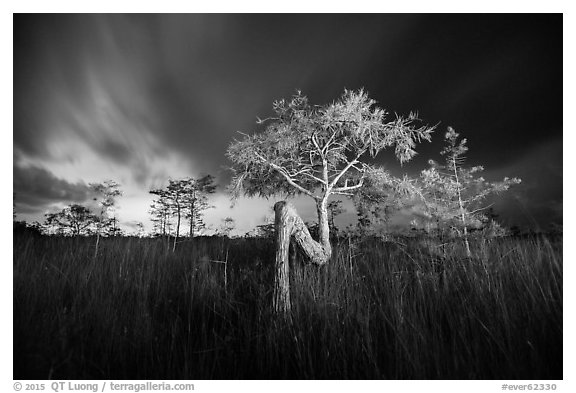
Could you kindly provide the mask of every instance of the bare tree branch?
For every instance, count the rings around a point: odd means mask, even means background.
[[[316,139],[316,133],[312,134],[311,139],[319,154],[322,159],[324,159],[324,155],[323,151],[320,147]]]
[[[266,164],[274,169],[285,178],[288,183],[303,193],[310,196],[315,199],[318,198],[313,193],[295,182],[295,180],[287,173],[285,169],[265,159],[263,156],[256,152],[253,153]]]
[[[473,215],[483,210],[485,210],[493,206],[495,204],[493,203],[490,204],[484,207],[480,208],[477,209],[466,213],[470,215]]]
[[[347,196],[353,197],[355,194],[353,193],[335,190],[332,190],[332,194],[342,195]]]
[[[356,184],[352,186],[347,186],[347,178],[343,187],[334,188],[333,187],[332,192],[338,192],[349,191],[357,189],[363,186],[364,178],[361,178],[359,182]]]
[[[311,174],[307,173],[302,173],[302,175],[307,176],[310,178],[315,180],[322,184],[328,184],[325,181]]]
[[[329,185],[328,184],[328,189],[330,190],[334,188],[334,187],[340,179],[350,168],[356,164],[360,163],[358,160],[362,155],[366,151],[362,150],[355,158],[346,165],[339,174],[338,173]]]

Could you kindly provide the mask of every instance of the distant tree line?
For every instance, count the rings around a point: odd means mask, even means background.
[[[173,238],[173,249],[181,235],[181,226],[186,222],[188,229],[188,237],[193,237],[206,227],[204,220],[204,212],[212,207],[209,203],[209,195],[215,193],[216,185],[213,176],[207,175],[198,179],[189,177],[177,180],[169,180],[167,187],[160,189],[153,189],[149,192],[156,196],[149,210],[153,224],[153,235]],[[126,235],[119,226],[119,221],[116,215],[117,198],[123,194],[118,183],[112,180],[107,180],[100,183],[90,183],[89,187],[91,194],[91,206],[75,203],[71,204],[56,212],[45,213],[44,222],[27,225],[23,223],[18,223],[19,227],[26,226],[47,235],[73,236],[96,236],[95,253],[97,253],[101,236],[109,237]],[[229,234],[233,227],[233,219],[225,218],[222,233]],[[145,235],[143,223],[137,222],[135,235],[141,237]],[[13,217],[16,221],[16,197],[14,193]]]
[[[41,227],[45,233],[50,234],[73,236],[97,235],[97,239],[96,250],[97,248],[100,236],[117,236],[122,234],[118,224],[118,220],[115,215],[115,210],[117,198],[122,195],[119,184],[112,180],[107,180],[100,183],[90,183],[89,187],[93,195],[92,199],[96,205],[95,211],[81,204],[71,204],[62,209],[61,211],[45,214],[45,220]]]

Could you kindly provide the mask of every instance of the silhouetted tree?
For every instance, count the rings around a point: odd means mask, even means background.
[[[166,189],[167,197],[171,208],[172,214],[176,216],[176,231],[174,239],[173,247],[173,251],[175,251],[176,245],[180,235],[180,228],[183,211],[185,207],[185,194],[186,180],[169,180],[169,183]]]
[[[189,178],[185,180],[184,189],[184,195],[186,210],[186,217],[189,221],[189,235],[191,238],[201,229],[205,228],[205,224],[203,220],[204,211],[212,207],[208,202],[208,195],[212,194],[216,191],[216,186],[214,183],[214,179],[211,175],[207,175],[199,179],[195,179]]]
[[[113,224],[114,232],[116,232],[116,219],[112,220],[109,216],[113,209],[116,203],[116,198],[122,195],[119,184],[112,180],[107,180],[101,183],[90,183],[89,185],[92,191],[97,196],[93,199],[98,203],[99,211],[96,217],[96,223],[95,223],[97,239],[96,240],[95,251],[94,256],[97,256],[100,238],[101,234],[109,232]]]
[[[171,212],[170,204],[165,190],[157,189],[149,191],[150,193],[158,197],[152,201],[149,212],[152,217],[151,219],[154,225],[154,229],[155,233],[164,236],[168,234],[167,230],[170,218]]]
[[[176,231],[174,235],[173,247],[173,251],[175,251],[177,241],[179,237],[179,233],[184,203],[182,185],[181,181],[169,180],[168,186],[164,189],[151,190],[150,193],[159,196],[152,205],[152,209],[157,209],[152,211],[153,214],[162,214],[163,234],[170,233],[171,223],[167,217],[176,216]]]
[[[186,217],[190,223],[190,236],[193,237],[195,232],[205,226],[203,219],[203,211],[211,207],[208,203],[207,195],[215,192],[214,178],[210,174],[199,179],[186,178],[177,180],[169,180],[169,185],[164,189],[152,190],[149,192],[158,196],[151,207],[151,213],[155,221],[162,229],[162,233],[166,235],[166,229],[170,227],[169,215],[176,218],[175,228],[175,236],[173,244],[173,252],[180,235],[181,220]]]
[[[68,234],[74,236],[88,235],[94,232],[99,217],[95,215],[87,208],[78,204],[72,204],[65,208],[61,211],[56,213],[49,213],[45,215],[45,227],[51,228],[56,231],[57,234]]]
[[[106,224],[105,227],[105,231],[104,233],[108,236],[122,236],[123,232],[121,228],[118,227],[118,220],[115,216],[108,219]]]

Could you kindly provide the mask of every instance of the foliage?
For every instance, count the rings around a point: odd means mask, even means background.
[[[122,230],[118,225],[118,220],[116,217],[112,217],[107,220],[104,225],[105,231],[103,234],[107,236],[120,236],[124,235]]]
[[[342,206],[343,201],[339,200],[336,200],[329,202],[327,206],[329,217],[329,226],[332,232],[333,231],[337,231],[337,228],[334,221],[337,216],[345,212],[345,210]]]
[[[145,237],[145,231],[144,224],[141,222],[137,222],[135,226],[136,228],[135,236],[139,237],[140,238]]]
[[[228,147],[227,156],[232,162],[234,175],[231,188],[235,196],[243,194],[260,196],[306,194],[318,200],[332,194],[349,195],[362,186],[364,178],[371,168],[365,161],[365,157],[373,157],[386,148],[394,147],[396,157],[403,163],[414,157],[416,143],[425,140],[429,141],[433,128],[414,126],[418,121],[417,114],[411,113],[407,116],[388,120],[386,111],[375,106],[375,102],[363,90],[355,91],[345,90],[342,96],[333,103],[323,106],[312,106],[300,91],[288,101],[282,100],[273,103],[275,116],[264,120],[259,120],[259,124],[267,123],[264,132],[244,136],[242,140],[236,140]]]
[[[150,207],[149,213],[151,216],[151,220],[153,223],[153,229],[156,234],[160,235],[165,236],[170,232],[166,230],[169,228],[169,222],[171,214],[171,205],[168,199],[167,193],[164,190],[158,189],[156,190],[151,190],[150,193],[158,196],[153,201]]]
[[[180,225],[182,218],[186,218],[189,222],[189,236],[193,237],[195,233],[205,227],[203,216],[204,211],[211,207],[208,202],[208,195],[215,192],[216,186],[214,183],[214,179],[210,174],[199,179],[187,178],[176,180],[169,180],[168,186],[164,189],[154,189],[149,192],[157,196],[153,203],[150,211],[155,230],[158,234],[167,235],[167,230],[170,226],[170,217],[176,217],[177,221],[175,238],[180,236]]]
[[[119,184],[112,180],[107,180],[100,183],[90,183],[89,187],[96,196],[92,199],[97,202],[99,207],[99,212],[95,215],[96,219],[95,227],[98,238],[102,235],[117,236],[121,234],[121,230],[116,226],[117,222],[116,217],[109,217],[110,213],[113,212],[116,202],[116,198],[122,195]],[[96,251],[98,247],[98,241],[97,239]]]
[[[204,220],[204,211],[212,207],[208,201],[208,196],[216,191],[216,187],[213,176],[207,175],[198,179],[187,179],[185,187],[185,203],[187,206],[186,213],[186,217],[189,221],[189,236],[193,237],[195,233],[206,227]]]
[[[501,181],[489,182],[480,175],[483,170],[483,166],[464,167],[465,154],[468,150],[466,139],[459,140],[459,134],[450,126],[445,135],[446,146],[440,152],[446,159],[443,165],[430,159],[429,167],[421,171],[419,178],[412,178],[406,175],[402,178],[393,178],[385,171],[375,169],[365,183],[365,187],[353,198],[359,215],[359,226],[362,233],[371,235],[389,233],[386,223],[390,216],[403,210],[415,217],[412,223],[415,229],[422,230],[430,234],[467,236],[471,229],[487,228],[485,233],[500,237],[508,232],[494,221],[494,215],[487,214],[491,206],[485,204],[486,198],[507,191],[511,185],[521,183],[519,178],[505,178]]]
[[[417,195],[424,204],[425,212],[428,219],[429,226],[445,231],[451,228],[461,234],[467,234],[469,227],[478,228],[488,221],[484,213],[491,205],[484,205],[486,198],[493,194],[499,194],[509,189],[513,185],[522,182],[517,178],[505,178],[501,181],[495,182],[489,182],[480,175],[484,168],[482,166],[464,167],[465,155],[468,150],[466,138],[459,140],[459,134],[449,126],[445,136],[446,145],[441,153],[445,158],[445,163],[441,165],[432,160],[429,161],[429,168],[422,171],[420,176]]]
[[[91,212],[88,208],[78,204],[71,204],[59,212],[55,213],[47,213],[44,225],[45,231],[46,233],[75,236],[89,235],[94,233],[97,227],[99,221],[99,217]]]
[[[42,224],[35,222],[31,224],[24,221],[19,221],[13,220],[13,231],[15,236],[29,235],[36,236],[41,236],[43,229]]]
[[[120,185],[116,182],[112,180],[107,180],[100,183],[90,183],[89,185],[91,189],[97,196],[93,199],[99,203],[100,209],[99,216],[106,217],[107,213],[114,207],[116,202],[116,198],[122,195],[122,191],[120,189]]]
[[[391,216],[397,213],[402,209],[408,208],[412,202],[414,190],[414,180],[406,175],[401,178],[391,176],[388,171],[381,168],[374,168],[366,178],[364,187],[354,196],[353,200],[358,216],[358,229],[363,236],[386,236],[390,235],[390,229],[388,226],[388,222]]]
[[[355,91],[345,90],[339,99],[328,105],[314,106],[299,92],[289,101],[282,100],[274,102],[273,108],[275,116],[258,122],[266,125],[263,132],[245,136],[240,140],[236,140],[228,147],[227,156],[232,162],[233,179],[230,187],[234,198],[242,194],[263,196],[304,194],[314,199],[317,205],[318,223],[318,241],[313,240],[308,231],[302,231],[299,244],[313,263],[320,265],[327,263],[331,256],[330,227],[327,205],[330,195],[342,195],[351,196],[363,187],[364,181],[376,170],[366,162],[370,157],[374,157],[384,149],[393,147],[397,159],[403,164],[415,155],[415,143],[425,140],[430,141],[433,127],[414,125],[420,121],[414,112],[405,117],[396,116],[393,120],[387,120],[388,112],[375,106],[376,102],[363,90]],[[289,281],[284,281],[284,290]]]
[[[250,237],[263,238],[273,239],[275,234],[275,227],[274,223],[269,223],[265,224],[257,225],[257,226],[254,231],[246,233],[246,237]]]
[[[234,219],[230,217],[225,217],[227,218],[222,219],[222,223],[219,232],[221,235],[229,237],[231,232],[233,231],[236,225],[235,221]]]

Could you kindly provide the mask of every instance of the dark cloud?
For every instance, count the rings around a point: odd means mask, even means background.
[[[548,229],[550,224],[561,224],[563,220],[563,152],[562,138],[552,138],[533,147],[504,166],[497,168],[487,168],[486,177],[492,180],[498,180],[505,176],[512,177],[518,177],[522,179],[522,183],[511,188],[509,192],[494,200],[494,207],[506,224],[543,229]]]
[[[272,102],[301,90],[316,104],[328,103],[339,96],[344,88],[355,89],[365,87],[384,109],[402,114],[417,109],[426,123],[441,123],[440,131],[450,124],[470,140],[469,162],[485,164],[488,168],[513,167],[515,162],[551,138],[560,139],[562,132],[562,15],[458,15],[337,15],[266,15],[14,15],[14,152],[41,167],[65,163],[81,163],[89,154],[97,157],[114,172],[128,172],[141,193],[171,176],[211,173],[224,183],[229,179],[225,151],[237,131],[250,132],[256,129],[255,118],[270,115]],[[414,162],[401,169],[387,152],[378,162],[400,172],[417,173],[442,147],[441,131],[431,143],[422,145]],[[545,176],[543,172],[527,170],[527,176]],[[557,188],[561,178],[547,177],[555,182],[547,188]],[[538,164],[526,162],[528,169]],[[529,192],[529,200],[539,192]]]
[[[89,197],[89,187],[83,182],[71,183],[63,179],[57,177],[46,169],[35,166],[26,167],[14,166],[13,177],[13,189],[17,213],[26,213],[43,212],[54,203],[70,203],[74,202],[79,203],[86,201]]]

